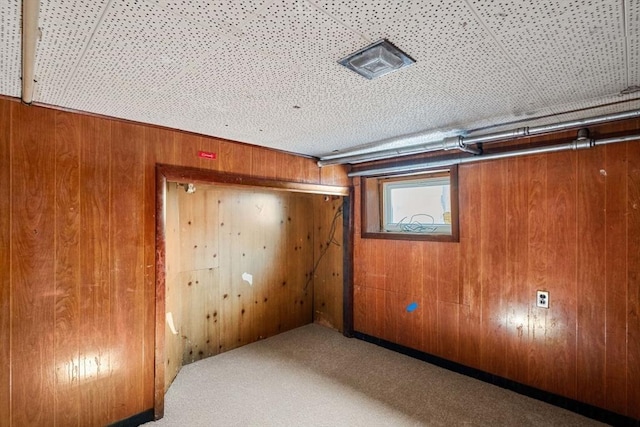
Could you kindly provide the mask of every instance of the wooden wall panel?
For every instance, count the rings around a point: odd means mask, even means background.
[[[640,248],[640,144],[632,143],[627,146],[628,163],[627,180],[627,197],[628,201],[627,206],[627,300],[626,308],[627,316],[627,356],[626,360],[627,370],[627,401],[628,415],[640,420],[640,405],[636,404],[640,401],[640,350],[640,252],[637,248]]]
[[[503,279],[505,275],[506,241],[507,243],[506,226],[506,164],[502,162],[488,162],[482,165],[481,176],[482,183],[481,194],[483,206],[480,212],[481,239],[480,244],[480,277],[482,289],[482,311],[481,318],[483,334],[481,338],[481,362],[488,372],[500,375],[506,375],[505,367],[506,363],[505,355],[506,345],[505,331],[506,325],[506,308],[503,303]]]
[[[54,424],[105,425],[135,415],[151,408],[154,403],[155,295],[155,163],[191,166],[291,181],[320,183],[320,172],[313,160],[245,145],[181,132],[29,106],[4,99],[0,101],[0,176],[7,185],[0,189],[0,341],[0,350],[0,425]],[[213,161],[198,157],[199,149],[225,155]],[[343,169],[337,168],[332,178],[336,182],[347,179]],[[273,331],[277,326],[277,318],[269,324]]]
[[[79,314],[82,331],[79,335],[80,389],[81,425],[97,426],[109,419],[110,397],[105,391],[110,387],[110,335],[108,326],[111,322],[110,279],[111,274],[110,249],[110,170],[111,160],[108,148],[111,137],[111,122],[93,118],[88,118],[82,122],[82,139],[80,169],[80,258],[79,262],[80,274]],[[84,143],[85,139],[93,143]]]
[[[480,368],[480,348],[482,303],[480,282],[480,253],[479,249],[481,236],[480,216],[477,211],[481,208],[481,180],[472,178],[479,176],[482,164],[471,164],[463,168],[467,177],[472,177],[463,183],[459,180],[460,243],[462,300],[462,305],[460,313],[460,362],[468,366]]]
[[[437,245],[432,242],[426,242],[421,244],[423,251],[423,262],[422,266],[423,276],[423,297],[419,309],[421,309],[423,318],[422,339],[423,351],[430,353],[437,354],[438,350],[438,327],[437,311],[438,307],[436,303],[438,297],[437,292],[437,268],[438,264],[437,253]],[[371,244],[377,248],[384,257],[384,248],[379,245]],[[393,259],[388,261],[393,264]]]
[[[521,362],[529,357],[530,340],[529,317],[530,303],[529,293],[522,290],[527,289],[528,233],[528,222],[521,220],[528,213],[528,180],[511,178],[527,174],[529,158],[515,158],[507,161],[507,173],[510,184],[506,188],[507,192],[506,221],[506,257],[507,261],[504,284],[504,294],[506,306],[506,316],[507,354],[512,355],[505,360],[505,375],[519,382],[526,382],[528,378],[528,364]]]
[[[578,399],[597,406],[604,406],[606,402],[605,395],[605,343],[606,339],[605,330],[606,321],[605,312],[606,291],[604,286],[606,282],[605,251],[606,219],[605,210],[606,206],[605,177],[602,171],[606,170],[604,149],[581,152],[578,157],[578,170],[577,231],[581,238],[578,243],[577,255],[578,259],[577,362],[578,380],[577,385]]]
[[[11,384],[12,424],[17,425],[43,425],[56,420],[55,404],[56,376],[55,339],[56,293],[54,253],[55,249],[55,141],[57,136],[54,112],[29,110],[13,103],[13,112],[11,143],[11,185],[12,189],[11,210],[11,247]]]
[[[159,163],[166,164],[175,164],[174,156],[175,146],[173,138],[165,138],[161,129],[153,127],[144,127],[145,134],[143,142],[144,148],[144,243],[144,290],[145,324],[144,328],[145,334],[143,346],[144,386],[144,396],[143,407],[148,408],[154,406],[155,397],[154,382],[148,379],[154,377],[154,369],[156,361],[156,350],[155,334],[156,316],[155,303],[156,299],[155,278],[156,252],[156,223],[155,219],[156,211],[156,176],[155,165]],[[166,383],[165,378],[158,378],[158,383]],[[157,363],[165,364],[167,360],[158,359]],[[165,343],[158,343],[158,348],[163,348]],[[165,312],[164,307],[158,311]],[[149,194],[154,194],[154,197],[148,197]]]
[[[460,243],[406,242],[362,238],[356,225],[354,282],[356,331],[383,338],[554,393],[640,419],[638,405],[640,394],[640,251],[640,143],[634,142],[594,148],[463,165],[459,167]],[[385,292],[401,292],[399,282],[411,282],[405,287],[415,291],[410,300],[419,300],[419,325],[409,323],[409,314],[393,306],[399,297],[408,302],[408,295],[386,296]],[[640,128],[640,120],[602,126],[601,134]],[[550,308],[535,307],[536,289],[550,292]],[[410,245],[419,249],[422,262],[406,262]],[[356,185],[355,218],[362,217],[360,194]],[[422,342],[412,342],[406,327],[421,335]],[[395,325],[395,341],[390,335],[388,325]]]
[[[10,358],[11,352],[11,316],[10,303],[11,299],[10,246],[11,224],[10,220],[11,180],[10,168],[11,164],[11,103],[2,102],[0,106],[0,182],[4,183],[0,188],[0,267],[0,315],[0,359],[0,426],[9,425],[11,407],[10,390],[11,364]]]
[[[605,392],[606,406],[616,412],[623,413],[628,405],[627,398],[627,382],[626,339],[627,312],[621,308],[626,306],[628,289],[625,285],[627,281],[627,202],[627,145],[614,144],[605,147],[605,161],[606,166],[601,173],[605,179],[605,211],[606,215],[605,238],[604,246],[599,252],[604,252],[605,278],[605,358]]]
[[[547,201],[548,194],[546,190],[547,168],[547,156],[534,156],[527,159],[527,168],[525,176],[528,188],[528,207],[526,215],[528,249],[527,247],[526,287],[524,296],[535,300],[536,290],[548,290],[550,285],[547,281],[548,265],[547,241],[548,237],[547,222]],[[530,341],[527,367],[529,378],[528,382],[537,387],[544,387],[547,374],[545,374],[547,365],[546,330],[549,314],[547,309],[537,307],[531,303],[529,313],[529,319]]]
[[[80,328],[79,297],[80,273],[79,265],[80,249],[79,241],[80,229],[80,153],[82,129],[80,117],[57,113],[56,118],[60,135],[55,140],[55,239],[55,322],[54,335],[56,378],[55,412],[57,416],[56,422],[63,425],[79,425],[80,417],[80,396],[79,392],[80,374],[79,351],[79,337],[77,332]]]
[[[144,303],[144,215],[144,184],[143,150],[139,150],[139,144],[144,138],[144,130],[141,126],[123,123],[114,123],[112,127],[111,195],[110,216],[112,226],[110,232],[110,258],[115,267],[112,271],[110,296],[112,300],[111,311],[112,321],[110,325],[111,341],[111,363],[112,375],[124,379],[120,381],[112,381],[112,418],[117,420],[126,418],[141,408],[144,400],[144,372],[142,368],[145,310]]]
[[[552,303],[548,310],[533,308],[538,313],[547,312],[544,334],[544,366],[561,365],[564,369],[550,370],[544,377],[537,377],[541,380],[540,387],[548,391],[573,398],[577,396],[576,347],[577,285],[577,255],[576,246],[578,238],[576,224],[577,217],[576,188],[577,159],[570,151],[551,155],[547,157],[546,188],[547,195],[546,250],[547,254],[546,283]]]

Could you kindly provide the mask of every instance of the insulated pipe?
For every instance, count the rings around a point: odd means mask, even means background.
[[[608,139],[595,140],[584,137],[580,137],[568,143],[542,147],[536,147],[499,153],[445,160],[426,161],[422,163],[403,166],[396,166],[358,171],[349,173],[348,177],[371,176],[390,174],[418,172],[425,169],[444,167],[487,160],[493,160],[509,158],[527,155],[541,154],[571,150],[587,149],[596,146],[622,142],[626,142],[640,140],[640,134],[627,136],[607,138]]]
[[[455,143],[450,143],[448,139],[432,141],[427,143],[400,148],[396,148],[369,153],[356,154],[349,156],[322,159],[317,162],[320,167],[336,164],[342,164],[349,163],[351,164],[402,156],[442,150],[448,150],[454,148],[459,148],[458,141],[459,137],[455,137]]]
[[[524,127],[513,130],[506,131],[489,134],[474,136],[476,137],[467,137],[461,136],[462,140],[462,145],[466,146],[472,144],[484,143],[518,138],[530,135],[528,127]]]
[[[462,144],[465,145],[496,142],[521,137],[566,130],[577,127],[599,124],[611,121],[640,117],[640,110],[634,110],[626,112],[617,113],[576,120],[553,124],[530,127],[520,128],[513,131],[509,131],[471,137],[462,137]]]
[[[31,104],[33,98],[35,78],[35,59],[36,45],[38,37],[38,30],[39,0],[23,0],[22,9],[22,101],[27,104]]]
[[[456,136],[439,141],[434,141],[419,145],[410,145],[405,147],[374,152],[371,147],[358,151],[353,155],[333,155],[322,157],[317,163],[319,167],[336,164],[359,163],[396,157],[450,149],[457,143],[462,151],[474,150],[472,154],[479,154],[480,150],[469,145],[484,143],[490,143],[556,131],[566,130],[572,128],[603,123],[611,121],[640,117],[640,108],[625,112],[615,113],[577,120],[540,126],[519,128],[511,130],[482,135],[465,137],[461,136]],[[387,143],[392,140],[397,141],[404,138],[393,138],[383,141]],[[409,135],[409,142],[416,139],[417,135]]]

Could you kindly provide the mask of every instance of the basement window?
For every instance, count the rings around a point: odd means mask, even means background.
[[[409,176],[388,176],[363,178],[361,182],[363,207],[362,223],[363,237],[392,239],[415,240],[458,241],[457,168],[453,167],[445,170],[429,171]]]

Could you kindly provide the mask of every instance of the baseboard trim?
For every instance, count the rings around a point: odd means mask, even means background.
[[[443,368],[454,372],[480,380],[515,392],[565,409],[598,421],[615,426],[628,427],[640,427],[640,421],[614,412],[559,395],[542,390],[473,368],[433,355],[359,332],[353,331],[352,336],[356,338],[411,357]]]
[[[136,427],[142,424],[147,422],[154,421],[154,409],[152,408],[145,411],[132,416],[123,420],[121,420],[109,425],[109,427]]]

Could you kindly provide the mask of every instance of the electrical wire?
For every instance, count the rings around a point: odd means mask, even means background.
[[[340,243],[335,240],[335,234],[337,230],[337,221],[342,215],[342,205],[336,211],[332,220],[331,226],[329,232],[327,244],[323,247],[321,252],[315,263],[313,268],[304,286],[303,291],[306,292],[309,285],[313,279],[320,262],[329,249],[332,244],[341,247]]]
[[[398,226],[402,232],[416,233],[433,232],[437,231],[437,226],[435,226],[435,218],[428,214],[414,214],[409,219],[408,223],[403,223],[407,218],[406,216],[399,221]],[[426,217],[430,218],[431,222],[430,223],[426,223],[415,220],[416,217]]]

